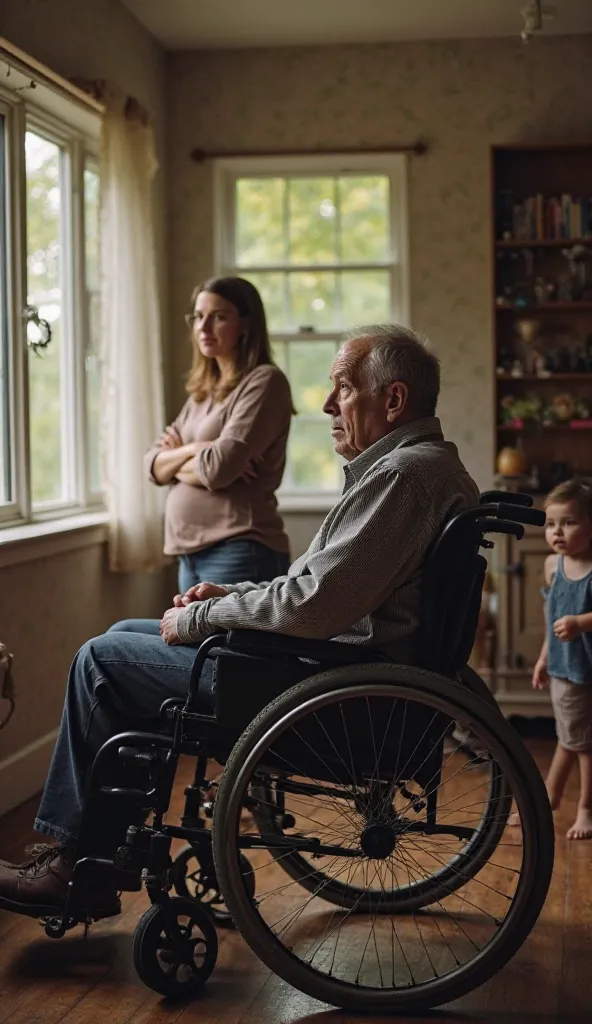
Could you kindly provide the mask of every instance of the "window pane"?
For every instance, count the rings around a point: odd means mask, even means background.
[[[294,264],[334,263],[338,260],[337,245],[337,219],[335,185],[335,178],[296,178],[287,180],[289,241],[289,263]]]
[[[389,256],[389,179],[385,176],[352,177],[348,176],[339,178],[339,200],[340,214],[341,256],[343,261],[361,263],[387,260]]]
[[[272,342],[272,353],[273,359],[277,366],[288,376],[288,356],[287,358],[288,343],[284,342]]]
[[[379,270],[357,271],[341,272],[341,285],[343,317],[343,325],[348,328],[368,323],[379,323],[389,320],[391,316],[390,275],[389,270]]]
[[[293,418],[288,447],[288,463],[289,471],[284,485],[304,490],[335,491],[340,489],[343,483],[342,472],[338,459],[334,451],[330,430],[329,418],[319,419],[298,415]]]
[[[95,493],[101,490],[100,451],[100,305],[99,280],[99,179],[97,171],[88,161],[84,173],[84,221],[85,243],[87,342],[85,361],[87,433],[88,484],[91,492]]]
[[[299,413],[318,415],[322,412],[322,406],[331,388],[329,374],[336,352],[336,344],[330,341],[304,341],[288,343],[288,371],[295,405]],[[330,418],[326,417],[327,425]]]
[[[37,352],[31,348],[29,354],[29,387],[32,502],[36,503],[65,498],[62,450],[62,382],[61,375],[62,333],[62,250],[61,245],[62,221],[62,153],[57,145],[28,130],[26,134],[27,257],[27,276],[28,304],[37,308],[40,318],[49,322],[53,336],[47,348]]]
[[[0,116],[0,504],[11,501],[11,480],[9,454],[10,448],[9,425],[9,380],[7,302],[7,278],[6,257],[7,247],[6,224],[5,142],[4,127],[4,118]]]
[[[285,260],[284,218],[284,196],[285,184],[283,178],[244,178],[236,181],[236,261],[240,266],[267,265],[281,263]]]
[[[334,330],[339,328],[339,315],[336,289],[337,277],[334,272],[302,272],[289,274],[290,311],[289,315],[288,330],[305,330],[312,328],[319,330]]]
[[[286,279],[284,272],[248,272],[243,275],[259,290],[265,308],[267,323],[269,331],[281,332],[286,330],[287,321],[286,312]]]

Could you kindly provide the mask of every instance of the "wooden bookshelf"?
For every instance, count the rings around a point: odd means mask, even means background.
[[[492,150],[492,233],[493,267],[492,306],[495,371],[495,461],[501,447],[520,446],[526,457],[528,471],[536,466],[542,491],[548,490],[562,474],[592,476],[592,447],[589,429],[570,427],[567,421],[550,422],[559,410],[564,415],[571,399],[574,407],[573,421],[592,418],[592,144],[531,146],[498,146]],[[562,251],[571,249],[580,245],[588,258],[585,273],[577,262],[575,274]],[[518,410],[526,403],[539,410],[530,416],[510,415],[514,403]],[[507,424],[512,418],[525,420],[522,431]],[[511,372],[520,366],[522,374]]]
[[[539,484],[531,484],[536,505],[560,477],[592,474],[592,425],[585,425],[587,403],[592,417],[592,363],[585,360],[592,355],[592,293],[566,294],[566,278],[562,279],[562,292],[556,286],[570,267],[562,251],[579,244],[592,250],[592,225],[588,225],[588,203],[579,204],[575,218],[568,200],[560,200],[566,223],[557,220],[557,205],[547,203],[552,197],[592,197],[592,145],[496,146],[492,152],[492,315],[495,375],[494,394],[495,436],[494,469],[500,449],[521,447],[529,474],[536,466]],[[540,591],[548,549],[542,530],[528,527],[522,542],[509,537],[497,539],[492,562],[497,602],[495,663],[487,678],[505,714],[544,715],[552,713],[546,693],[536,693],[531,687],[532,669],[543,641],[543,618]],[[550,418],[549,408],[569,409],[571,401],[577,426]],[[538,409],[535,418],[516,416],[512,423],[511,409]],[[551,294],[534,287],[537,277],[550,286]],[[504,219],[500,215],[500,194],[504,193]],[[516,229],[535,237],[515,237]],[[523,207],[513,219],[513,205]],[[547,237],[555,231],[570,237]],[[520,479],[520,490],[530,486]],[[587,271],[592,282],[592,261]],[[528,331],[524,322],[534,322]]]

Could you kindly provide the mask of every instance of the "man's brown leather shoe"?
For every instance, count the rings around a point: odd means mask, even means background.
[[[53,916],[62,910],[76,858],[68,849],[58,846],[40,845],[31,848],[32,859],[20,865],[14,865],[0,862],[0,907],[13,912],[35,917]],[[82,908],[89,918],[97,919],[119,914],[121,907],[119,896],[114,886],[101,879],[97,884],[87,887],[83,898],[77,900],[77,909]]]

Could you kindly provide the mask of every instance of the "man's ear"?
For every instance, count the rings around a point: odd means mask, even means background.
[[[400,416],[406,407],[408,398],[408,386],[403,382],[398,381],[387,386],[388,399],[387,406],[387,418],[391,423]]]

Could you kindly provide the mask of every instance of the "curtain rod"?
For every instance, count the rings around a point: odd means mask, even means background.
[[[426,142],[419,140],[413,143],[380,147],[347,147],[334,150],[314,149],[254,151],[245,150],[223,151],[207,151],[195,147],[190,154],[191,159],[197,163],[202,163],[206,160],[228,158],[310,156],[372,155],[383,154],[408,153],[420,156],[426,153],[428,148]]]
[[[37,84],[41,84],[74,100],[99,114],[103,112],[103,107],[97,99],[87,94],[73,83],[65,79],[21,50],[4,37],[0,37],[0,59],[15,70],[23,74]]]

